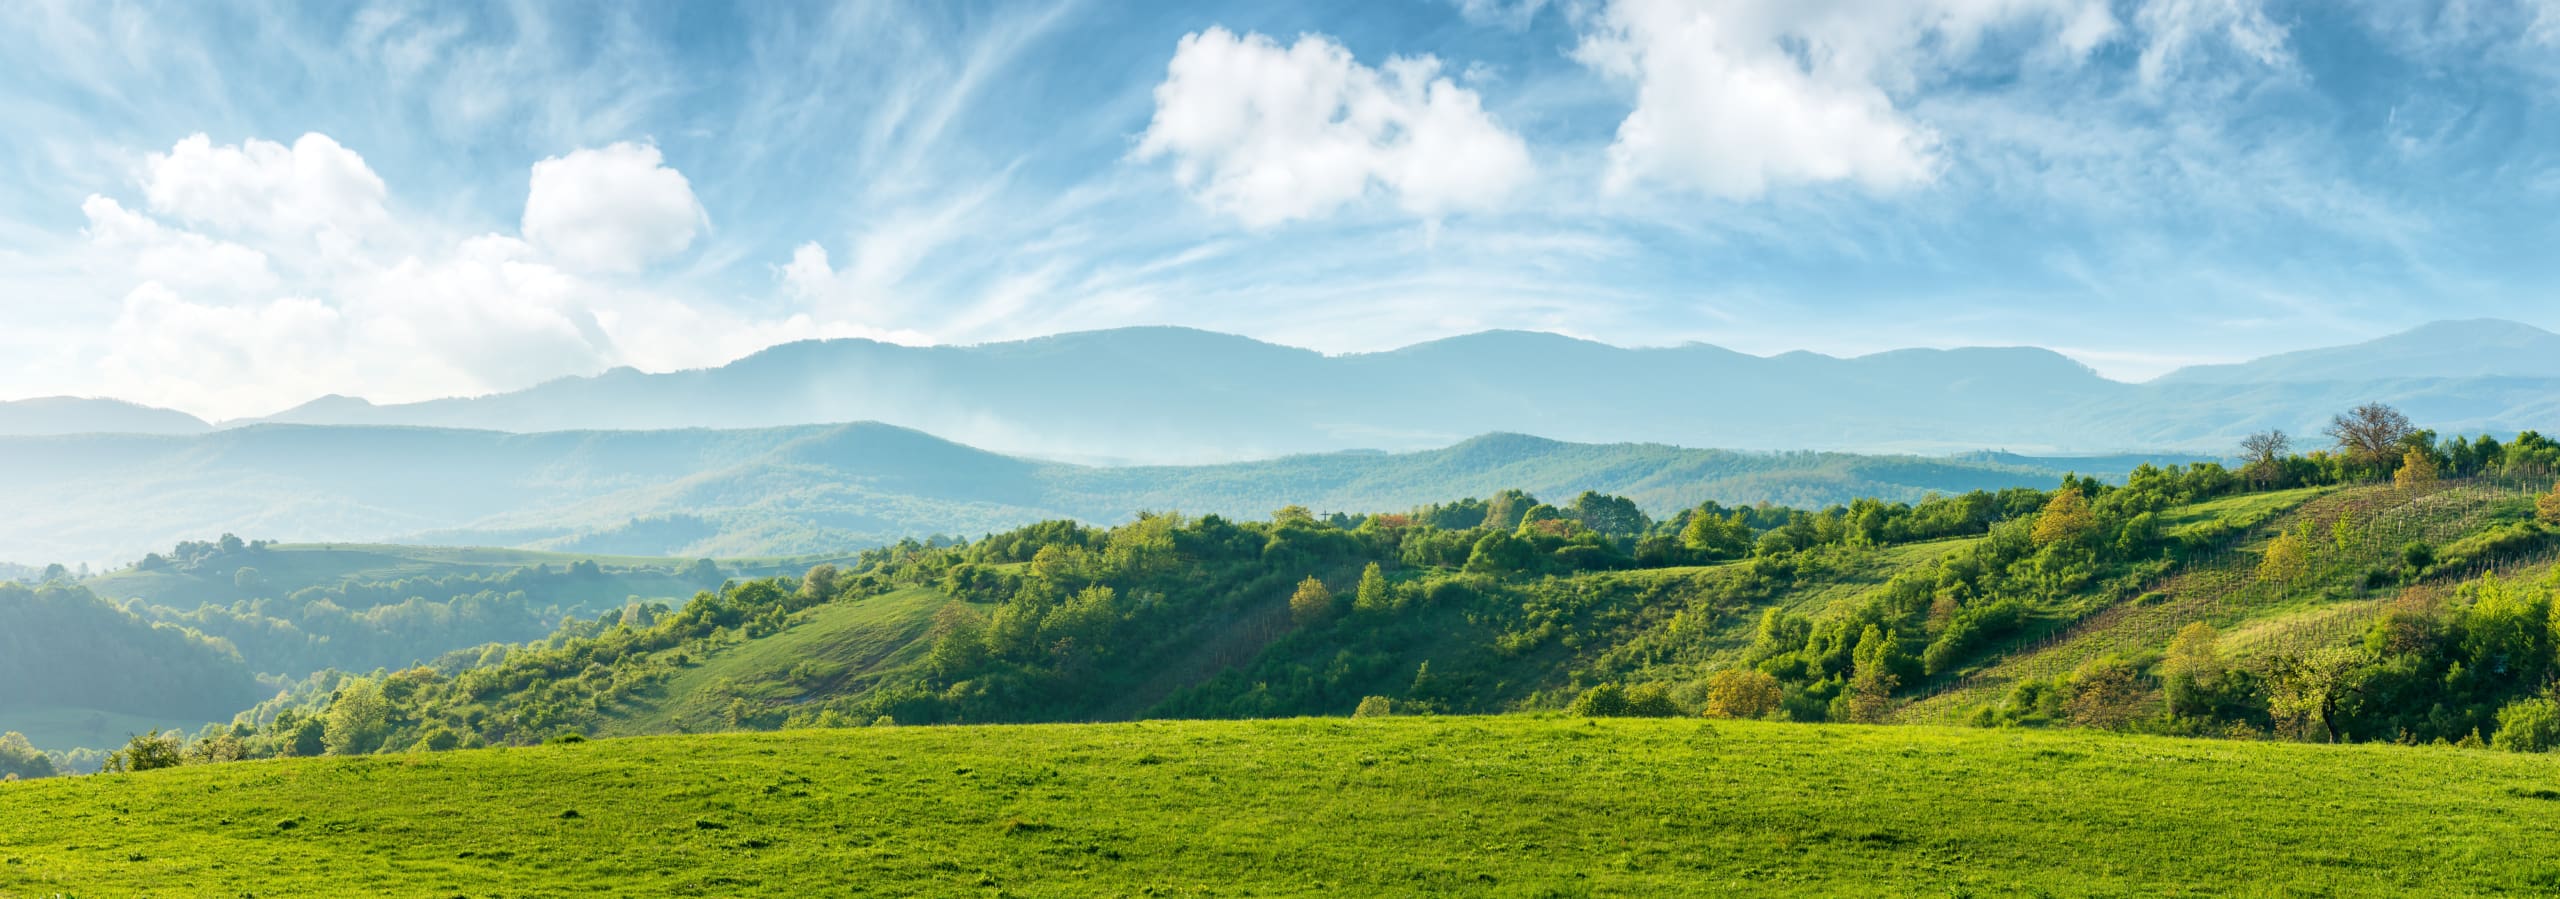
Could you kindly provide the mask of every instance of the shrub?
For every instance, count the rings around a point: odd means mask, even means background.
[[[2498,726],[2491,743],[2494,747],[2515,752],[2546,752],[2560,747],[2560,704],[2548,698],[2531,698],[2511,703],[2498,712]]]
[[[1578,696],[1565,709],[1569,714],[1592,717],[1617,717],[1626,714],[1627,698],[1625,688],[1613,683],[1604,683],[1588,689]]]
[[[1354,718],[1388,717],[1394,714],[1393,700],[1383,696],[1367,696],[1360,701],[1353,713]]]
[[[1782,687],[1773,675],[1754,669],[1729,669],[1715,673],[1709,680],[1706,713],[1717,718],[1760,719],[1776,711],[1784,695]]]

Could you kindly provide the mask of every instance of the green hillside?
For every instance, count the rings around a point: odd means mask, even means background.
[[[2335,747],[1964,729],[1501,717],[900,728],[606,740],[564,746],[207,766],[110,777],[0,784],[0,807],[45,810],[0,828],[0,896],[101,895],[1012,895],[2254,895],[2364,896],[2542,894],[2560,885],[2560,845],[2544,838],[2560,759],[2394,746]]]

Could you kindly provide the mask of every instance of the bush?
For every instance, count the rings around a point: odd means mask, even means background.
[[[1567,706],[1567,713],[1589,717],[1673,717],[1681,714],[1667,687],[1659,684],[1648,684],[1629,689],[1613,683],[1606,683],[1588,689]]]
[[[1353,718],[1364,718],[1387,717],[1394,714],[1393,701],[1386,696],[1368,696],[1361,700],[1353,713]]]
[[[2515,752],[2546,752],[2560,747],[2560,704],[2548,698],[2532,698],[2511,703],[2498,712],[2498,727],[2491,742],[2494,747]]]
[[[1588,689],[1578,696],[1565,709],[1569,714],[1591,717],[1618,717],[1626,714],[1627,698],[1625,688],[1613,683],[1604,683]]]
[[[1729,669],[1718,672],[1710,678],[1706,703],[1706,714],[1717,717],[1745,719],[1760,719],[1776,711],[1784,695],[1782,687],[1773,675],[1753,669]]]

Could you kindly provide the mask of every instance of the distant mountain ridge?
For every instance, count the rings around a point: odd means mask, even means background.
[[[1513,434],[1486,435],[1439,449],[1409,453],[1343,452],[1204,466],[1090,466],[1008,457],[888,424],[858,424],[761,429],[512,433],[404,427],[261,425],[188,436],[108,435],[0,438],[0,495],[12,498],[14,514],[0,517],[0,560],[122,563],[179,541],[229,533],[291,541],[388,541],[690,557],[837,552],[932,534],[974,535],[1056,517],[1117,523],[1144,509],[1259,518],[1284,505],[1303,504],[1327,511],[1393,511],[1518,487],[1560,503],[1587,489],[1628,496],[1659,515],[1706,500],[1818,506],[1870,495],[1892,499],[2015,486],[2050,487],[2066,470],[2111,477],[2150,459],[1941,458],[1694,450],[1655,444],[1579,444]]]
[[[67,397],[48,397],[0,402],[0,435],[34,436],[90,433],[191,434],[212,430],[211,424],[185,413],[112,399]]]
[[[905,346],[858,339],[780,344],[721,367],[650,374],[626,367],[487,396],[387,405],[329,396],[268,418],[262,423],[413,426],[532,433],[592,430],[757,429],[873,420],[919,430],[997,452],[1045,459],[1120,464],[1199,464],[1359,449],[1415,451],[1501,431],[1586,443],[1644,442],[1743,449],[1945,454],[1995,447],[2045,455],[2132,452],[2226,453],[2245,434],[2271,427],[2310,435],[2338,410],[2367,401],[2392,402],[2438,430],[2509,432],[2560,426],[2560,336],[2512,321],[2439,322],[2364,344],[2283,354],[2241,364],[2189,367],[2141,385],[2109,380],[2061,354],[2036,348],[1906,349],[1844,359],[1802,351],[1762,357],[1704,344],[1630,349],[1543,332],[1487,331],[1380,352],[1336,356],[1185,327],[1124,328],[970,346]],[[193,433],[204,423],[178,416],[139,433]],[[0,433],[64,433],[62,426],[15,430],[0,413]]]
[[[2560,336],[2511,321],[2441,322],[2357,346],[2286,354],[2240,365],[2189,368],[2144,385],[2112,381],[2059,353],[2035,348],[1906,349],[1844,359],[1801,351],[1763,358],[1708,345],[1629,349],[1544,332],[1488,331],[1375,353],[1334,356],[1207,331],[1161,327],[1085,332],[978,346],[911,347],[860,340],[800,342],[773,347],[720,368],[653,374],[624,369],[493,396],[382,406],[335,397],[273,417],[280,422],[487,428],[501,430],[744,428],[881,420],[1002,452],[1053,459],[1138,463],[1220,462],[1359,448],[1413,451],[1491,432],[1531,433],[1576,442],[1645,442],[1744,449],[1949,453],[1998,446],[2045,454],[2144,451],[2224,452],[2246,433],[2272,426],[2309,434],[2338,409],[2374,399],[2402,404],[2417,418],[2444,429],[2515,431],[2560,422]]]

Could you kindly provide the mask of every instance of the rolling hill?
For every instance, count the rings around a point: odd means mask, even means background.
[[[2560,760],[2419,746],[2338,747],[1968,729],[1498,717],[862,729],[603,740],[565,746],[215,765],[129,775],[0,784],[0,805],[46,810],[0,829],[0,895],[146,895],[180,884],[206,894],[1099,895],[2043,895],[2047,896],[2541,894],[2560,876],[2560,846],[2540,838]]]
[[[1914,500],[1925,493],[2051,485],[2069,470],[2113,478],[2143,461],[2178,461],[2173,457],[2032,458],[2019,456],[1940,458],[1694,450],[1647,444],[1582,445],[1514,435],[1489,435],[1440,450],[1406,453],[1347,452],[1208,466],[1095,467],[1003,456],[894,426],[867,423],[733,431],[547,432],[526,434],[400,427],[257,426],[192,436],[88,435],[0,438],[0,495],[12,496],[17,513],[0,522],[0,559],[122,564],[158,548],[224,533],[285,541],[381,541],[554,549],[583,555],[733,557],[843,552],[931,534],[979,534],[1055,517],[1113,523],[1150,508],[1257,518],[1290,503],[1330,510],[1384,511],[1518,487],[1561,502],[1586,489],[1627,495],[1658,514],[1706,500],[1818,506],[1864,496]]]

